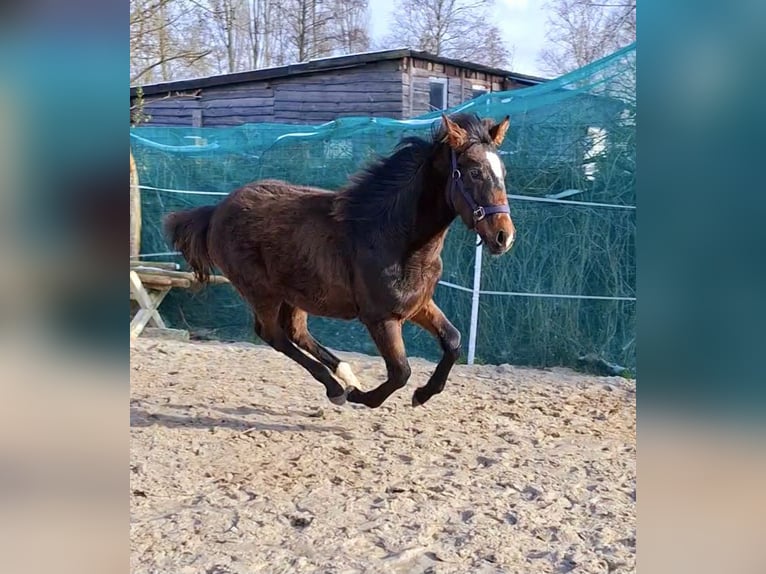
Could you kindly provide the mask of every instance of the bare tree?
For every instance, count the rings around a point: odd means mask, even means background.
[[[252,69],[269,66],[271,62],[272,44],[271,38],[273,22],[274,4],[273,0],[246,0],[247,4],[246,16],[248,28],[249,51],[250,55],[248,67]]]
[[[278,53],[277,64],[361,51],[368,49],[370,44],[369,33],[368,0],[275,0],[280,26],[274,33]]]
[[[334,15],[330,33],[336,51],[344,54],[367,51],[370,47],[368,0],[328,0],[329,5]]]
[[[477,47],[474,45],[474,52],[467,58],[471,61],[491,66],[510,69],[513,65],[513,51],[509,49],[502,35],[500,28],[496,26],[489,26],[484,33],[483,43]]]
[[[186,0],[195,4],[198,10],[207,20],[211,33],[206,37],[213,47],[213,59],[219,73],[231,73],[245,69],[253,69],[264,65],[266,51],[264,47],[268,46],[271,16],[274,11],[273,4],[270,0]]]
[[[558,75],[574,70],[605,56],[636,40],[636,0],[552,0],[546,5],[549,11],[547,38],[550,46],[541,52],[539,59],[546,72]]]
[[[511,54],[499,28],[491,23],[490,11],[494,0],[397,0],[393,17],[393,26],[396,31],[390,34],[384,39],[382,47],[400,47],[405,46],[439,55],[468,60],[493,66],[502,67],[510,64]]]
[[[285,27],[282,25],[283,3],[279,0],[244,0],[245,6],[242,14],[238,16],[237,23],[242,24],[239,20],[244,20],[247,38],[245,50],[250,56],[245,58],[240,58],[239,65],[241,69],[255,69],[275,65],[275,58],[279,64],[280,40],[280,30]]]
[[[224,47],[226,56],[226,66],[225,71],[231,73],[237,70],[237,47],[236,42],[241,22],[241,14],[238,9],[242,7],[242,0],[210,0],[210,7],[209,12],[219,36],[219,43]]]
[[[181,38],[185,36],[192,15],[190,8],[177,0],[130,0],[130,39],[131,59],[130,82],[139,82],[164,81],[172,79],[176,68],[192,66],[212,51],[195,43],[182,42]]]
[[[368,0],[131,0],[131,82],[140,84],[208,74],[227,73],[285,64],[320,57],[363,51],[369,48],[369,31]]]

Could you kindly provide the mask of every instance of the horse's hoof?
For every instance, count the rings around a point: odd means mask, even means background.
[[[354,386],[349,386],[346,390],[347,397],[350,402],[358,403],[361,402],[362,392]]]
[[[349,390],[345,390],[344,393],[338,396],[334,397],[330,397],[328,396],[329,401],[338,406],[341,406],[345,404],[347,399],[348,391]]]
[[[417,392],[416,390],[413,394],[412,399],[412,405],[413,407],[424,406],[424,402],[422,402],[418,399]]]

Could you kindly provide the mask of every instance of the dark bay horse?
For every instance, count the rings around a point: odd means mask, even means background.
[[[460,113],[450,118],[444,115],[429,140],[413,137],[403,138],[390,156],[375,162],[353,176],[345,188],[337,192],[268,180],[251,183],[233,192],[217,205],[168,214],[164,230],[203,283],[217,266],[253,309],[256,335],[300,365],[325,386],[327,397],[338,406],[346,400],[376,408],[408,381],[411,373],[402,337],[402,323],[410,320],[432,334],[439,342],[444,354],[426,385],[416,389],[411,404],[422,405],[444,388],[449,372],[460,354],[460,335],[431,298],[442,272],[441,252],[449,225],[458,216],[468,228],[476,231],[492,254],[502,254],[512,246],[515,234],[505,191],[505,169],[496,152],[510,124],[507,116],[499,123]],[[361,391],[351,368],[313,338],[306,327],[308,314],[349,320],[357,319],[365,325],[387,366],[387,380],[371,391]]]

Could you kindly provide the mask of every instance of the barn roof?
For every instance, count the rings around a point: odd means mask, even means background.
[[[407,48],[358,53],[342,56],[324,58],[283,66],[233,73],[151,84],[141,86],[144,94],[149,95],[174,91],[182,91],[293,76],[360,66],[365,64],[408,57],[465,68],[498,76],[502,76],[526,86],[536,85],[548,81],[544,78],[517,73],[472,62],[437,56],[428,52],[414,50]],[[135,96],[137,86],[131,86],[131,97]]]

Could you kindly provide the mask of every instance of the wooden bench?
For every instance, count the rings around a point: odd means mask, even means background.
[[[131,339],[139,336],[149,324],[162,331],[169,332],[159,312],[159,306],[172,288],[190,288],[199,285],[192,273],[180,271],[177,263],[168,262],[140,261],[140,245],[142,220],[141,215],[141,197],[137,167],[131,150],[130,157],[130,299],[138,304],[138,309],[131,319],[130,330]],[[215,284],[229,283],[228,279],[219,275],[210,276],[209,282]]]
[[[130,327],[130,337],[134,338],[139,336],[148,324],[160,329],[167,329],[159,312],[159,308],[166,295],[174,288],[188,288],[200,286],[191,272],[178,271],[178,264],[163,262],[146,262],[130,260],[130,299],[137,302],[139,308],[131,320]],[[208,282],[212,284],[225,284],[229,283],[228,279],[219,275],[213,275]]]

